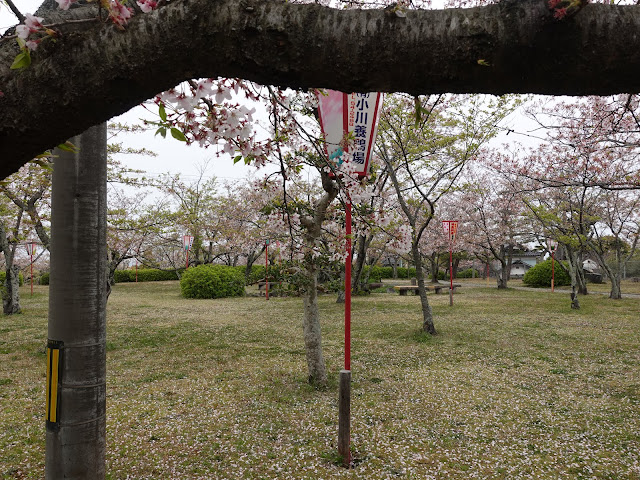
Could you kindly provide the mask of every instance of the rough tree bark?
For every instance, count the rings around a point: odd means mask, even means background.
[[[512,258],[513,244],[507,245],[501,245],[499,250],[499,254],[497,258],[500,262],[501,266],[501,270],[497,277],[497,289],[506,289],[507,287],[511,269]]]
[[[310,4],[300,5],[274,0],[195,0],[170,2],[152,13],[135,16],[124,31],[102,22],[77,23],[60,26],[61,37],[42,46],[34,53],[32,66],[21,72],[8,69],[19,50],[13,40],[0,43],[0,159],[0,177],[5,177],[34,156],[99,123],[124,112],[148,98],[187,79],[202,77],[239,77],[265,84],[298,88],[323,87],[346,91],[404,91],[413,94],[443,93],[536,93],[558,95],[608,94],[640,91],[640,5],[628,6],[588,4],[575,16],[562,22],[554,19],[545,0],[504,0],[497,4],[469,9],[425,10],[408,11],[404,19],[384,10],[337,10]],[[47,21],[57,22],[64,18],[96,18],[93,6],[46,14]]]
[[[19,268],[13,264],[15,256],[16,245],[15,241],[9,242],[5,225],[0,220],[0,251],[4,253],[5,267],[5,279],[2,291],[3,309],[3,313],[6,315],[21,313],[19,289]],[[18,216],[17,222],[15,230],[17,231],[21,222],[22,212],[20,212]]]
[[[303,289],[303,302],[304,306],[303,323],[303,331],[308,369],[308,379],[310,383],[318,388],[325,388],[327,384],[327,376],[326,367],[322,350],[322,339],[317,298],[318,274],[317,266],[312,255],[308,252],[304,260],[307,282]],[[322,183],[325,193],[315,207],[313,216],[301,216],[300,221],[305,230],[304,235],[305,244],[309,252],[313,250],[316,240],[320,237],[322,224],[326,217],[326,211],[331,202],[337,197],[338,191],[337,187],[326,172],[322,171],[321,176]]]
[[[106,124],[100,124],[72,140],[79,148],[77,153],[59,152],[55,164],[53,180],[50,296],[48,337],[50,341],[62,342],[61,371],[58,385],[59,393],[57,424],[47,426],[45,465],[46,479],[103,479],[105,474],[106,340],[106,283],[107,278],[106,225]]]
[[[418,292],[420,297],[423,319],[422,330],[432,335],[436,335],[437,333],[434,323],[432,309],[428,301],[426,291],[424,271],[421,254],[418,246],[419,242],[419,238],[415,238],[414,234],[411,251],[415,268],[418,287]]]
[[[431,269],[430,267],[431,275],[431,283],[440,283],[438,278],[439,274],[439,253],[434,251],[429,258]]]
[[[563,246],[566,256],[567,263],[569,268],[569,273],[571,281],[571,291],[570,295],[571,301],[571,309],[580,309],[580,305],[578,297],[580,281],[581,259],[579,253],[566,245]]]

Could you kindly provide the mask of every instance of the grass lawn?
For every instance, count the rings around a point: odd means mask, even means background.
[[[332,380],[328,391],[315,391],[308,386],[301,328],[302,300],[294,298],[199,300],[181,299],[177,282],[117,284],[108,303],[107,477],[111,479],[383,479],[558,478],[640,479],[640,298],[612,301],[599,294],[581,298],[582,310],[570,311],[568,295],[556,293],[464,286],[450,308],[448,295],[430,295],[439,336],[431,337],[420,333],[419,297],[379,293],[353,299],[352,438],[357,467],[349,471],[335,465],[337,436],[337,373],[343,365],[343,312],[333,296],[321,296],[324,349]],[[0,318],[0,478],[44,478],[45,355],[48,288],[39,286],[31,299],[26,286],[22,292],[23,315]]]

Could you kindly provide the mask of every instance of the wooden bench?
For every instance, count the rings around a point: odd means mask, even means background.
[[[416,285],[406,285],[404,286],[394,286],[393,288],[402,296],[406,296],[408,291],[413,291],[415,295],[419,295],[419,287]],[[444,289],[449,291],[450,285],[448,284],[440,284],[436,285],[430,284],[432,285],[425,285],[426,291],[434,291],[437,295]],[[453,284],[453,292],[455,293],[456,289],[461,287],[461,284]]]
[[[406,296],[408,291],[413,291],[415,295],[419,295],[419,290],[418,286],[415,286],[412,285],[408,286],[394,286],[393,288],[402,296]]]

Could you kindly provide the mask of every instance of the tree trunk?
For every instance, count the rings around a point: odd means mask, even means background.
[[[356,252],[357,250],[356,261],[353,267],[352,278],[352,289],[354,293],[369,292],[368,284],[369,276],[363,277],[363,272],[366,261],[366,253],[374,235],[364,236],[366,235],[359,235],[357,241],[357,245]]]
[[[439,283],[438,277],[439,275],[439,256],[437,252],[432,252],[432,253],[429,257],[431,269],[430,267],[431,273],[431,283]]]
[[[436,335],[437,333],[434,324],[432,310],[429,304],[426,292],[425,283],[424,272],[421,255],[418,248],[417,241],[412,242],[412,252],[413,260],[416,272],[416,276],[423,315],[423,319],[422,330],[432,335]]]
[[[322,347],[322,342],[317,295],[317,267],[310,261],[307,265],[306,269],[307,281],[308,283],[303,293],[303,304],[304,308],[303,325],[303,330],[307,363],[308,367],[308,379],[309,383],[317,388],[325,388],[327,384],[327,376]]]
[[[304,315],[303,320],[303,329],[308,369],[308,378],[310,383],[318,388],[325,388],[327,384],[327,374],[322,349],[321,331],[317,298],[318,275],[317,266],[314,262],[312,253],[305,256],[304,262],[307,275],[307,283],[303,292]],[[325,193],[316,205],[313,216],[301,216],[300,221],[306,231],[304,236],[307,249],[312,252],[316,241],[320,237],[322,224],[326,217],[327,208],[336,197],[338,193],[337,187],[326,171],[320,171],[321,181]]]
[[[572,283],[572,291],[570,295],[571,299],[571,308],[574,309],[580,309],[580,306],[576,289],[576,285]]]
[[[393,257],[392,270],[392,277],[393,279],[397,279],[398,277],[398,268],[397,264],[398,262],[398,257],[396,256]]]
[[[3,252],[5,261],[5,270],[6,274],[5,278],[4,287],[2,291],[3,311],[5,315],[9,315],[21,312],[19,292],[19,272],[14,264],[14,253],[15,249],[9,241],[4,223],[0,220],[0,250]]]
[[[610,277],[611,284],[611,288],[609,298],[614,299],[621,299],[622,297],[621,288],[621,284],[620,279],[618,275],[614,275]]]
[[[564,246],[567,261],[569,268],[569,273],[571,281],[571,288],[572,290],[570,295],[571,301],[571,309],[580,309],[580,306],[578,298],[578,280],[579,276],[578,271],[578,264],[579,262],[577,254],[573,250],[566,246]]]
[[[257,254],[255,251],[251,251],[247,256],[247,259],[245,271],[245,284],[249,284],[251,276],[252,271],[252,267],[255,262],[265,250],[264,243],[261,249]]]
[[[5,315],[9,315],[21,313],[19,289],[19,268],[15,265],[11,264],[6,270],[6,276],[4,286],[5,290],[3,293],[3,311]]]
[[[619,268],[617,271],[615,271],[605,263],[603,268],[602,264],[601,267],[608,277],[611,283],[609,298],[614,299],[622,299],[621,286],[621,272]]]
[[[454,279],[457,277],[459,265],[460,263],[460,258],[454,258],[452,264],[452,270],[453,268],[452,274]]]
[[[512,245],[508,245],[505,249],[505,245],[501,245],[499,254],[500,258],[499,259],[501,266],[501,270],[497,278],[497,285],[498,289],[506,289],[510,275],[511,264],[512,254]]]
[[[50,295],[48,339],[50,347],[60,346],[61,364],[59,372],[57,412],[47,423],[45,466],[46,479],[57,480],[65,478],[101,480],[105,478],[105,433],[106,371],[106,282],[107,278],[106,223],[106,124],[99,124],[71,140],[78,149],[76,153],[58,151],[53,176]]]

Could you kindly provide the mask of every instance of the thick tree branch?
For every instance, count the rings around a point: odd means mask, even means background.
[[[11,10],[21,23],[24,23],[25,19],[25,17],[15,5],[12,0],[5,0],[6,3],[10,10]]]
[[[146,99],[185,80],[198,77],[240,77],[260,83],[298,88],[324,87],[347,91],[404,91],[413,95],[446,92],[492,93],[521,92],[576,95],[640,92],[640,6],[587,5],[575,17],[562,21],[554,20],[545,0],[508,0],[487,7],[425,11],[407,11],[405,19],[381,10],[336,10],[309,4],[299,5],[273,0],[192,0],[174,1],[149,14],[137,15],[123,32],[107,24],[76,24],[60,28],[62,36],[57,42],[45,42],[33,55],[33,64],[24,71],[8,70],[18,50],[14,41],[0,44],[0,178],[12,173],[32,157],[82,131],[127,110]],[[82,8],[70,10],[77,19]],[[49,15],[45,21],[58,21],[59,11],[55,19]],[[89,10],[87,18],[95,17],[95,10]]]

